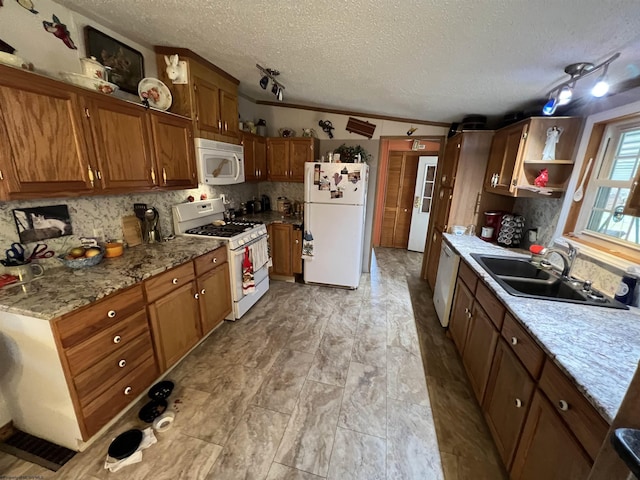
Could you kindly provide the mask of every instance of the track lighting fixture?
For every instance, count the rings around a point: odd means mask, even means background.
[[[549,116],[554,114],[557,107],[570,103],[577,81],[602,69],[605,69],[591,90],[591,94],[595,97],[602,97],[609,91],[609,85],[606,79],[607,71],[610,64],[620,56],[620,53],[616,53],[608,59],[596,66],[588,62],[581,62],[568,65],[564,70],[571,78],[553,88],[549,93],[549,99],[542,109],[542,113]]]
[[[285,88],[281,83],[276,80],[276,77],[281,73],[277,70],[263,67],[256,63],[256,67],[260,70],[263,75],[259,82],[260,87],[265,90],[267,87],[270,80],[273,83],[271,91],[279,102],[283,100],[283,92]]]

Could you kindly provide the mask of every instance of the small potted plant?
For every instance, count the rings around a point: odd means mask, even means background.
[[[367,161],[371,157],[361,145],[353,146],[347,146],[346,144],[342,144],[342,145],[335,149],[333,152],[340,155],[340,162],[345,163],[356,163],[359,161],[363,163]]]

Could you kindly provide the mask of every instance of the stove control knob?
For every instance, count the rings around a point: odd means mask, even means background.
[[[253,239],[257,238],[258,235],[256,233],[252,233],[254,234],[251,234],[251,239]]]
[[[243,239],[239,239],[238,242],[239,245],[243,245],[245,244],[245,240]]]

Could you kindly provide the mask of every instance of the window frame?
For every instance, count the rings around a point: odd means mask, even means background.
[[[598,259],[621,268],[640,263],[640,249],[609,238],[602,238],[598,235],[581,233],[576,227],[580,226],[579,219],[587,214],[583,211],[589,208],[582,205],[593,204],[593,196],[589,199],[587,195],[579,202],[573,202],[573,193],[585,173],[589,174],[584,183],[585,193],[593,191],[593,178],[598,169],[598,156],[601,152],[607,128],[616,124],[640,122],[640,101],[589,116],[586,120],[577,153],[573,174],[568,186],[555,234],[555,241],[560,244],[573,243],[587,255]],[[590,172],[585,172],[589,158],[594,158],[593,165]]]

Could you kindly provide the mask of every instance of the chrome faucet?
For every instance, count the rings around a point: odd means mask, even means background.
[[[572,267],[578,252],[576,248],[569,243],[568,244],[568,250],[566,253],[562,250],[553,248],[548,248],[543,251],[543,256],[546,260],[553,252],[559,255],[562,260],[564,265],[561,274],[563,278],[569,278]]]

